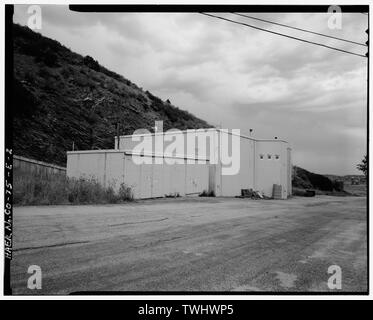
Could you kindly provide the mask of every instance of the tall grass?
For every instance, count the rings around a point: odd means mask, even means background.
[[[48,175],[31,172],[26,172],[18,169],[14,171],[13,180],[13,203],[17,205],[41,205],[64,204],[74,204],[115,203],[134,200],[131,188],[122,183],[117,193],[111,185],[104,187],[96,180],[92,178],[82,178],[76,179],[67,177],[59,174],[53,175]]]

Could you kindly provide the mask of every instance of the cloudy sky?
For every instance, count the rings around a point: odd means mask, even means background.
[[[221,125],[225,128],[237,128],[246,134],[250,128],[254,128],[254,136],[258,138],[271,138],[277,136],[290,142],[293,152],[293,163],[314,172],[336,174],[351,174],[360,173],[354,168],[366,152],[366,77],[367,59],[286,38],[193,13],[84,13],[70,12],[67,6],[42,6],[42,34],[57,40],[77,53],[94,57],[103,65],[127,78],[165,100],[170,99],[173,104],[192,113],[214,125]],[[359,13],[342,15],[342,29],[328,29],[329,14],[271,13],[249,15],[364,43],[366,39],[367,16]],[[227,13],[219,15],[275,31],[365,55],[366,47],[334,40],[236,16]],[[28,23],[27,6],[18,5],[15,9],[14,21],[24,25]]]

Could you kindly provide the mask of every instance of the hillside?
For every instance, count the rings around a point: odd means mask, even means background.
[[[143,90],[129,80],[105,68],[90,56],[84,57],[73,52],[56,41],[42,36],[26,27],[14,24],[13,29],[14,44],[13,129],[14,154],[61,165],[66,165],[66,150],[72,150],[73,142],[76,150],[114,148],[115,124],[118,120],[120,124],[120,134],[132,134],[135,129],[146,128],[150,131],[156,120],[164,120],[164,131],[173,128],[183,129],[211,127],[208,123],[172,105],[170,101],[163,101],[149,92]]]
[[[306,189],[313,189],[321,191],[331,192],[336,191],[341,193],[344,189],[343,181],[336,180],[332,180],[324,175],[313,173],[306,170],[300,167],[294,166],[293,167],[292,180],[292,184],[293,188]]]

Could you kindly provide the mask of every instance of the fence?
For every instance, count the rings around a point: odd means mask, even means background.
[[[14,155],[13,158],[13,169],[16,170],[18,169],[26,172],[35,173],[42,175],[55,175],[57,174],[66,175],[66,168],[64,167],[48,163],[27,158],[20,156]]]

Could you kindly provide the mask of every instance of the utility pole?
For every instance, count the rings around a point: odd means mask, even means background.
[[[116,127],[117,143],[117,148],[119,151],[120,143],[120,134],[119,136],[120,128],[120,123],[118,119],[116,123]]]
[[[83,101],[83,105],[87,106],[87,109],[89,106],[88,117],[88,123],[90,127],[89,129],[90,143],[89,141],[91,150],[95,149],[94,148],[94,127],[97,123],[97,116],[95,113],[96,108],[103,102],[108,99],[106,97],[102,97],[95,102],[90,96],[90,95],[88,96],[81,101]]]
[[[369,7],[368,10],[368,26],[366,31],[368,38],[367,42],[366,40],[367,50],[366,56],[367,58],[367,124],[369,124],[369,78],[370,74],[369,69],[369,30],[370,16]],[[367,169],[366,182],[369,187],[369,137],[368,135],[367,152],[367,160],[368,158],[367,165]],[[369,129],[368,127],[368,131],[369,133]]]
[[[120,146],[120,132],[121,124],[120,119],[118,115],[113,115],[115,116],[110,116],[106,118],[110,121],[108,122],[115,127],[115,131],[116,139],[117,140],[114,146],[115,147],[119,150]]]

